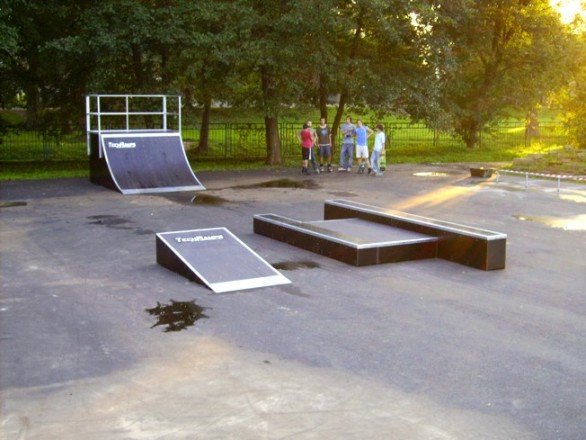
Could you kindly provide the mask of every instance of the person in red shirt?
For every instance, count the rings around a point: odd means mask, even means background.
[[[302,174],[309,175],[308,164],[310,156],[315,140],[315,135],[313,131],[309,127],[307,123],[305,123],[302,130],[298,134],[298,138],[301,144],[302,154]]]

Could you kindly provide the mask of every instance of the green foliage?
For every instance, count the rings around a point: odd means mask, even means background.
[[[0,125],[7,127],[20,127],[24,126],[25,118],[22,112],[17,111],[13,110],[7,110],[3,111],[0,111]]]
[[[531,1],[517,0],[509,2],[452,0],[440,2],[442,6],[437,9],[437,24],[433,26],[434,48],[442,72],[439,78],[440,96],[438,109],[442,116],[430,114],[428,118],[453,127],[469,147],[476,146],[480,132],[487,124],[507,116],[510,111],[529,111],[546,96],[562,84],[564,80],[564,74],[570,65],[567,48],[572,37],[567,29],[563,27],[551,9],[547,0]]]
[[[579,39],[576,45],[571,50],[572,57],[575,61],[575,68],[570,72],[571,76],[570,80],[566,87],[558,94],[557,99],[563,110],[563,119],[569,132],[571,144],[576,146],[581,149],[586,149],[586,116],[586,33],[579,34]]]
[[[335,131],[347,107],[369,109],[377,120],[399,114],[460,136],[469,147],[477,145],[479,133],[494,121],[504,119],[511,111],[527,113],[543,103],[553,89],[566,82],[576,66],[575,35],[562,26],[546,0],[529,1],[449,0],[225,0],[205,1],[183,0],[82,0],[68,3],[59,0],[0,0],[0,105],[11,106],[24,96],[28,113],[27,124],[66,134],[83,126],[83,96],[89,93],[181,93],[189,117],[201,106],[202,134],[212,120],[208,118],[212,102],[220,102],[261,116],[265,124],[267,158],[273,163],[281,161],[281,140],[277,122],[291,117],[300,120],[336,112],[328,118]],[[584,115],[578,103],[586,101],[578,86],[568,92],[569,126],[581,146],[586,135],[579,121]],[[339,103],[335,108],[325,104],[331,99]],[[583,77],[576,77],[576,84],[584,84]],[[208,147],[202,139],[200,151]]]
[[[550,149],[547,151],[525,155],[513,161],[512,168],[519,171],[538,172],[545,172],[553,174],[561,174],[577,176],[586,176],[586,152],[582,151],[566,146],[567,147]]]

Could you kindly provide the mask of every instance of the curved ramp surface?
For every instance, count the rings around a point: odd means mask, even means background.
[[[90,181],[117,190],[124,194],[132,194],[205,190],[205,188],[198,180],[192,170],[187,159],[180,133],[176,132],[163,132],[149,133],[140,132],[136,133],[104,133],[92,135],[90,159]]]

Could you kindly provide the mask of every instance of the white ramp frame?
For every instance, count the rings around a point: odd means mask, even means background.
[[[177,95],[135,95],[113,94],[105,94],[101,95],[86,95],[86,134],[87,154],[90,155],[90,133],[102,133],[147,131],[164,132],[169,131],[169,116],[177,116],[178,124],[177,130],[171,130],[181,132],[181,96]],[[160,116],[162,119],[162,129],[151,129],[144,127],[131,127],[130,122],[130,116],[144,115]],[[148,111],[144,110],[134,111],[130,111],[130,102],[135,99],[153,99],[160,100],[160,106],[158,110],[154,111]],[[124,129],[104,129],[102,125],[102,117],[111,116],[124,118]],[[113,99],[119,99],[124,101],[124,111],[102,111],[102,99]],[[177,105],[176,109],[169,109],[169,101],[176,100]],[[92,126],[92,116],[97,119],[95,126]],[[100,144],[99,158],[102,158],[102,148]]]

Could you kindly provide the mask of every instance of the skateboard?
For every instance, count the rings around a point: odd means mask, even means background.
[[[379,165],[380,171],[385,171],[386,169],[386,155],[384,151],[383,151],[380,156],[379,159]]]

